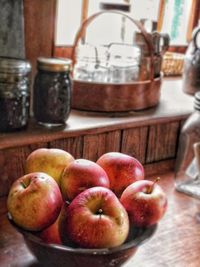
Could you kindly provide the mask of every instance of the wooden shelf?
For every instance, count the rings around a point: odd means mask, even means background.
[[[185,94],[182,91],[182,79],[165,79],[162,86],[160,103],[157,107],[142,111],[118,113],[83,112],[85,111],[72,110],[66,126],[61,128],[49,129],[38,125],[32,120],[26,130],[13,133],[0,133],[0,149],[20,146],[42,142],[48,142],[66,137],[73,137],[88,134],[96,134],[108,131],[112,131],[114,130],[140,127],[176,121],[184,119],[193,111],[193,97]]]

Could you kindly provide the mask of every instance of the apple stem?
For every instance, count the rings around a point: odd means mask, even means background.
[[[98,211],[98,213],[100,216],[100,218],[103,213],[103,210],[100,208]]]
[[[153,190],[154,186],[160,179],[160,177],[157,177],[153,182],[153,184],[148,188],[146,193],[149,194],[151,194]]]

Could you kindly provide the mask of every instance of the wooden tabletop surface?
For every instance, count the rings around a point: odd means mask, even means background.
[[[136,253],[124,266],[125,267],[195,267],[200,267],[200,223],[197,222],[196,217],[197,212],[200,211],[200,201],[175,191],[174,186],[173,173],[169,173],[161,176],[160,184],[168,195],[168,201],[169,203],[167,212],[159,224],[155,234],[151,239],[140,247]],[[2,198],[0,201],[0,267],[42,267],[31,254],[25,244],[21,235],[11,226],[6,217],[6,199]]]

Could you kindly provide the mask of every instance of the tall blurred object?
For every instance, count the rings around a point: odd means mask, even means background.
[[[192,39],[190,43],[186,52],[184,63],[183,76],[183,91],[188,94],[194,95],[197,91],[200,91],[200,26],[199,26],[194,29],[192,36]]]
[[[24,37],[24,31],[23,8],[23,0],[0,0],[0,37],[1,35],[0,42],[0,56],[11,57],[20,58],[24,58],[25,56]]]
[[[175,167],[175,181],[176,189],[181,192],[185,193],[192,196],[200,198],[200,175],[199,171],[200,165],[200,92],[196,92],[194,98],[194,110],[192,114],[188,118],[183,125],[181,130]]]

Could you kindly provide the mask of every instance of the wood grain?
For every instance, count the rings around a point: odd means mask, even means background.
[[[121,152],[127,154],[136,158],[143,164],[145,164],[146,153],[147,141],[148,127],[141,127],[139,128],[134,128],[123,130],[122,135],[122,139]]]
[[[175,158],[177,149],[176,145],[180,126],[179,127],[179,122],[173,122],[166,124],[162,124],[151,126],[150,127],[148,141],[148,146],[147,150],[146,163],[149,163],[165,159]]]
[[[18,149],[13,148],[5,151],[0,151],[0,159],[1,169],[0,167],[1,173],[1,180],[0,195],[4,195],[7,194],[8,190],[13,182],[24,173],[24,171],[23,164],[21,164],[27,156],[26,149],[22,148],[16,148]]]
[[[82,3],[82,15],[81,20],[82,22],[87,19],[88,15],[89,0],[83,0]]]
[[[40,56],[47,57],[51,57],[53,53],[54,42],[55,20],[56,0],[33,0],[35,1],[28,0],[24,0],[24,9],[25,31],[25,41],[26,55],[27,59],[29,59],[32,64],[33,68],[33,74],[35,73],[36,65],[36,59]]]
[[[49,147],[52,148],[57,148],[62,149],[69,152],[70,154],[74,156],[74,158],[78,159],[83,157],[83,136],[77,136],[79,137],[71,138],[60,139],[50,142]]]
[[[72,56],[72,46],[54,46],[53,56],[55,57],[62,58],[70,58],[71,60]]]
[[[162,28],[164,15],[165,11],[166,1],[164,0],[160,0],[159,3],[160,1],[159,5],[158,16],[157,21],[158,19],[157,30],[157,31],[161,32]]]
[[[174,171],[174,167],[176,159],[170,159],[166,160],[167,159],[156,162],[143,165],[144,167],[146,180],[147,179],[150,177],[154,177],[155,178],[160,175],[162,175],[166,173]]]
[[[192,1],[190,14],[188,26],[187,24],[187,42],[190,42],[192,38],[192,33],[194,28],[198,25],[200,13],[200,0],[190,0]]]
[[[112,132],[107,132],[102,134],[92,135],[88,135],[84,136],[83,154],[83,158],[95,161],[103,154],[107,152],[115,151],[119,152],[120,151],[121,133],[120,131],[110,131]]]
[[[36,146],[36,144],[28,146],[24,146],[15,148],[11,148],[4,150],[0,150],[0,179],[1,183],[0,190],[0,197],[3,196],[7,195],[10,188],[10,187],[15,180],[25,174],[24,166],[27,156],[34,150],[40,147],[47,147],[47,143],[38,143]]]
[[[140,267],[199,267],[200,257],[199,250],[200,252],[200,225],[196,220],[196,213],[200,211],[200,206],[199,201],[180,193],[176,192],[174,186],[173,173],[169,173],[161,176],[160,185],[166,193],[168,198],[168,208],[164,217],[160,222],[157,230],[153,237],[146,243],[141,246],[136,253],[123,267],[131,267],[135,266]],[[27,248],[22,237],[9,223],[6,217],[6,210],[5,206],[6,198],[2,198],[0,201],[0,266],[21,267],[46,267],[39,264]]]

